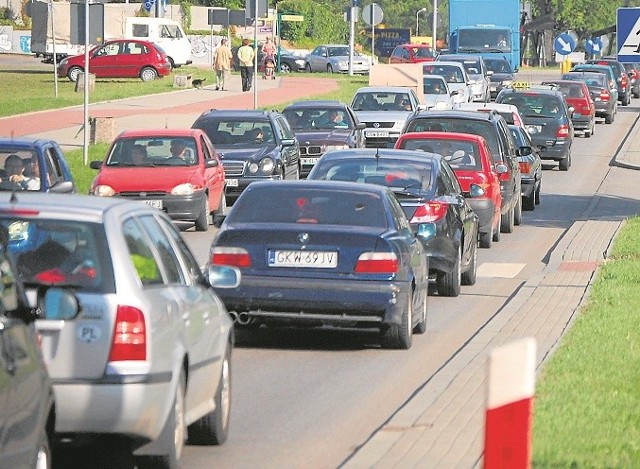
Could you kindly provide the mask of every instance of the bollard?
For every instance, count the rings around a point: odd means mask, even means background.
[[[488,388],[485,429],[484,469],[527,469],[531,467],[532,448],[531,443],[533,401],[535,386],[536,342],[534,338],[524,338],[496,349],[490,353],[488,368]]]
[[[192,75],[175,75],[174,78],[173,87],[182,88],[190,88],[192,85]]]
[[[89,140],[90,144],[103,143],[110,143],[114,140],[116,135],[115,126],[115,118],[108,116],[102,117],[89,117],[90,129],[90,136]]]
[[[79,92],[84,91],[84,72],[80,72],[77,79],[75,83],[75,92]],[[95,74],[89,73],[88,79],[89,91],[90,92],[94,91],[95,87]]]

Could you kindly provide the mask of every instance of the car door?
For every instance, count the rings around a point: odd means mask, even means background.
[[[135,41],[123,41],[121,44],[121,48],[117,57],[117,59],[121,77],[125,77],[134,78],[139,76],[142,68],[146,65],[152,63],[152,59],[149,57],[152,52],[147,46],[142,43]]]
[[[99,78],[118,77],[120,72],[118,61],[118,55],[120,51],[120,42],[112,42],[104,45],[96,50],[90,60],[90,72]]]
[[[296,174],[298,174],[300,155],[300,148],[299,143],[294,133],[289,126],[288,122],[284,116],[275,116],[276,139],[280,142],[282,159],[285,166],[285,179],[297,179]]]
[[[309,57],[308,62],[310,64],[312,72],[319,71],[325,71],[326,63],[328,63],[327,50],[326,46],[317,46],[312,52]]]
[[[214,151],[209,139],[205,136],[201,136],[199,143],[202,150],[202,158],[199,158],[198,164],[203,172],[206,185],[208,189],[210,207],[213,209],[219,206],[220,200],[220,196],[224,193],[225,187],[225,181],[224,170]]]

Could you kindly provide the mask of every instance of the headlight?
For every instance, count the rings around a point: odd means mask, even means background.
[[[192,195],[194,192],[194,187],[189,183],[186,183],[175,186],[171,191],[171,195],[178,195],[183,196]]]
[[[348,61],[344,60],[340,60],[342,61],[338,61],[337,64],[339,68],[348,68]]]
[[[105,185],[98,185],[93,189],[93,194],[98,196],[105,197],[110,197],[114,195],[115,193],[114,189],[112,187]]]
[[[305,60],[303,59],[296,59],[295,62],[299,67],[303,68],[305,65]]]
[[[266,174],[271,174],[275,166],[274,159],[267,157],[265,157],[257,163],[253,162],[249,164],[248,168],[250,173],[254,174],[260,172]]]
[[[340,150],[349,148],[349,146],[345,144],[341,144],[343,145],[326,145],[325,147],[325,151],[334,150]]]

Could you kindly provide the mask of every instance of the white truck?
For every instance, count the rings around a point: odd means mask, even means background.
[[[164,49],[173,67],[178,67],[192,63],[190,42],[180,24],[176,21],[164,18],[134,16],[140,11],[140,4],[128,4],[105,3],[89,5],[104,9],[102,24],[96,24],[96,16],[90,11],[90,45],[97,45],[112,39],[129,38],[143,39],[157,44]],[[54,2],[33,1],[30,5],[32,21],[31,50],[37,57],[42,56],[45,62],[53,62],[54,49],[57,61],[65,57],[84,53],[84,44],[78,44],[71,31],[72,21],[72,4],[66,1]],[[93,31],[102,31],[102,37],[93,33]]]

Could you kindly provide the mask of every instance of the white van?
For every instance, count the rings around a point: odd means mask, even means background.
[[[173,68],[175,68],[192,63],[191,54],[191,44],[181,26],[178,22],[169,19],[150,17],[127,17],[125,27],[125,37],[147,40],[160,46],[166,53]]]

